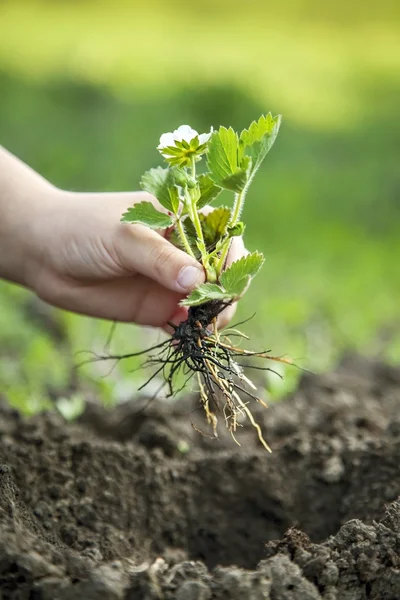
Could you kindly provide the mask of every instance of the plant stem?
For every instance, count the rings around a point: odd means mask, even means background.
[[[216,265],[216,269],[217,277],[219,280],[219,277],[222,271],[229,251],[231,243],[232,238],[228,238],[225,243],[222,249],[221,254]]]
[[[229,223],[229,227],[236,225],[240,217],[243,207],[249,183],[248,181],[247,183],[241,192],[235,194],[235,199],[231,217]],[[232,238],[229,238],[225,243],[221,251],[220,257],[216,265],[216,270],[218,279],[222,271],[231,245]]]
[[[196,207],[192,205],[192,213],[191,215],[194,226],[196,230],[197,235],[200,241],[204,243],[204,237]]]
[[[242,211],[246,194],[248,186],[247,184],[240,193],[235,194],[235,199],[231,217],[229,225],[234,227],[238,221]]]
[[[191,174],[194,180],[196,179],[196,170],[195,157],[196,156],[192,155],[191,160]]]
[[[192,257],[196,259],[196,258],[191,248],[185,232],[184,229],[182,222],[180,218],[179,217],[176,221],[177,228],[182,242],[185,248],[185,251]]]
[[[186,188],[187,192],[187,200],[189,208],[189,216],[191,219],[195,228],[197,236],[200,241],[204,246],[204,238],[202,229],[199,217],[197,211],[196,204],[193,198],[191,191]],[[195,158],[196,157],[192,156],[191,161],[191,174],[194,181],[196,178],[196,171]],[[206,257],[201,250],[203,262]]]

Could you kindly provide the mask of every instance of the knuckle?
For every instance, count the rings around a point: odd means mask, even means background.
[[[152,261],[154,265],[155,271],[158,276],[163,279],[167,272],[169,275],[176,265],[176,250],[168,245],[162,244],[159,248],[155,248],[151,250],[152,257]]]

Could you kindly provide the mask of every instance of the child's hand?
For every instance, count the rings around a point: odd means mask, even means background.
[[[179,301],[197,285],[204,281],[204,272],[200,264],[166,240],[158,233],[142,225],[129,225],[120,223],[121,214],[133,203],[145,200],[155,202],[157,209],[161,208],[153,197],[145,193],[115,193],[93,194],[58,192],[53,200],[49,201],[37,231],[37,243],[41,245],[40,256],[32,285],[39,296],[46,301],[65,309],[98,317],[153,326],[165,326],[169,320],[177,323],[186,318],[187,309],[178,306]],[[236,243],[236,254],[240,254],[241,244]]]
[[[187,309],[178,306],[179,301],[198,284],[204,281],[204,272],[199,263],[175,247],[161,235],[141,225],[129,225],[120,223],[121,214],[135,202],[150,200],[157,205],[157,200],[145,193],[82,193],[64,192],[53,187],[9,154],[5,152],[0,158],[0,178],[2,170],[7,169],[7,181],[0,189],[0,209],[5,218],[0,226],[0,275],[26,285],[45,301],[64,309],[92,316],[153,326],[166,327],[168,320],[177,323],[186,318]],[[236,238],[229,257],[230,262],[245,253],[241,239]],[[227,324],[234,311],[233,306],[221,315],[221,325]]]

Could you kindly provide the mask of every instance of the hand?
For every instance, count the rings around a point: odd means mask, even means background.
[[[153,202],[160,211],[161,207],[153,197],[145,193],[114,193],[94,194],[58,192],[43,211],[37,234],[40,251],[35,274],[31,285],[42,299],[52,304],[72,311],[113,320],[135,322],[139,324],[164,327],[168,321],[178,323],[186,318],[187,309],[178,306],[179,301],[204,280],[204,272],[200,264],[183,252],[175,247],[161,235],[141,225],[129,225],[120,223],[121,216],[133,203],[145,200]],[[242,252],[242,244],[236,242],[230,260]],[[226,324],[233,312],[231,307],[224,315],[221,325]]]
[[[58,190],[40,178],[18,162],[18,167],[27,170],[27,177],[36,177],[32,195],[30,185],[25,186],[25,196],[16,203],[21,213],[19,221],[14,213],[14,222],[24,223],[23,215],[28,214],[29,219],[25,228],[20,225],[16,230],[12,243],[24,266],[24,275],[12,273],[8,277],[26,285],[45,301],[64,309],[96,317],[167,328],[167,321],[178,323],[186,318],[187,309],[179,306],[179,301],[204,280],[204,272],[200,264],[167,241],[162,235],[141,225],[120,224],[121,214],[135,202],[150,200],[160,209],[156,199],[145,193],[75,193]],[[244,254],[243,241],[236,237],[228,261],[232,261]],[[229,307],[220,317],[220,326],[227,324],[234,312],[234,307]]]

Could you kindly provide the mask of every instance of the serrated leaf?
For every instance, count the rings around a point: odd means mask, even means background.
[[[242,191],[246,184],[248,179],[247,170],[241,169],[229,177],[222,180],[219,183],[221,186],[223,188],[230,191],[237,192],[237,193]]]
[[[251,278],[247,276],[238,281],[235,286],[235,287],[228,291],[234,297],[236,297],[241,296],[246,289],[249,283]]]
[[[163,207],[172,212],[176,213],[179,207],[179,197],[178,190],[175,184],[174,176],[170,169],[166,168],[158,167],[145,172],[140,182],[141,188],[155,196]]]
[[[231,299],[232,296],[225,291],[222,287],[217,284],[213,283],[204,283],[197,288],[191,292],[189,296],[181,301],[179,305],[186,306],[196,306],[204,303],[210,300],[226,300]]]
[[[220,282],[228,293],[235,295],[238,295],[243,292],[250,278],[254,277],[264,262],[264,258],[262,254],[256,251],[243,257],[236,261],[221,274],[220,278]]]
[[[207,162],[211,179],[219,186],[228,190],[238,192],[242,190],[246,183],[247,177],[248,158],[245,156],[245,164],[242,164],[243,155],[239,160],[239,140],[235,131],[231,128],[221,127],[213,133],[208,143],[208,147]]]
[[[255,142],[261,141],[265,135],[271,135],[276,127],[280,122],[280,115],[273,117],[271,113],[266,114],[268,115],[262,115],[258,121],[254,121],[250,124],[249,128],[242,131],[240,135],[240,143],[244,145],[251,145]]]
[[[158,211],[151,202],[141,202],[128,209],[126,213],[123,214],[121,221],[127,223],[141,223],[153,229],[164,229],[170,227],[173,223],[173,219],[169,215]]]
[[[197,208],[200,209],[205,206],[209,204],[222,192],[222,188],[216,185],[208,174],[203,174],[198,177],[198,181],[200,190],[200,196],[197,202]]]
[[[231,127],[228,129],[222,126],[218,130],[213,133],[208,143],[208,153],[207,160],[209,168],[214,180],[222,180],[234,174],[238,169],[238,138],[236,133]]]
[[[214,246],[216,242],[226,234],[228,224],[231,214],[230,208],[221,206],[215,209],[206,215],[200,213],[200,220],[206,245],[208,249]]]
[[[253,121],[248,129],[244,129],[240,134],[239,143],[241,153],[248,156],[252,159],[252,165],[251,170],[252,176],[257,170],[274,143],[280,127],[281,119],[280,115],[273,117],[270,112],[266,115],[262,115],[258,121]]]
[[[175,183],[179,186],[183,187],[187,185],[188,181],[188,175],[186,171],[177,167],[172,167],[170,170]]]

